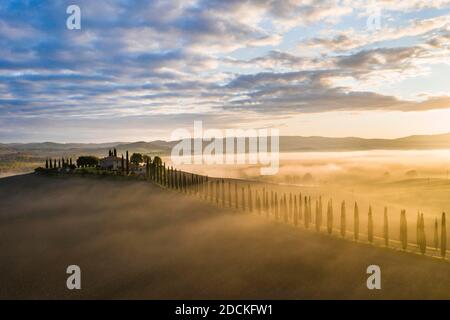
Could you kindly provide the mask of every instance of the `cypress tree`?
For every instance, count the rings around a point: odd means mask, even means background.
[[[275,194],[275,200],[274,198],[275,204],[274,203],[275,207],[275,217],[277,221],[279,217],[278,215],[279,211],[277,210],[279,209],[278,202],[278,196],[276,191]]]
[[[166,187],[169,187],[169,166],[166,167],[165,162],[164,165],[164,183]],[[193,175],[190,176],[193,178]]]
[[[299,195],[299,220],[302,220],[303,218],[303,198],[301,192]]]
[[[58,159],[58,168],[61,168],[61,161],[62,160]]]
[[[178,190],[178,170],[173,167],[172,167],[170,175],[173,177],[171,177],[172,183],[172,189],[177,190]],[[150,174],[151,176],[151,173]]]
[[[149,170],[150,172],[149,163],[149,158],[147,158],[146,161],[146,178],[149,179]]]
[[[442,213],[441,226],[441,255],[444,259],[446,255],[447,246],[447,242],[446,223],[446,216],[445,212]]]
[[[151,180],[155,181],[155,164],[154,160],[150,162],[150,176]],[[125,162],[123,162],[123,166],[122,167],[124,172],[125,168]],[[123,159],[123,155],[122,153],[122,157]]]
[[[303,216],[304,224],[308,222],[305,222],[305,220],[308,220],[308,203],[307,196],[304,196],[303,201],[302,199],[303,207]]]
[[[53,168],[57,168],[57,161],[58,160],[54,159]]]
[[[220,188],[220,183],[218,179],[216,182],[216,191],[215,195],[216,199],[216,203],[218,206],[219,202]]]
[[[373,221],[372,210],[371,206],[369,206],[368,221],[368,239],[369,243],[373,243]]]
[[[192,179],[191,181],[192,174],[190,173],[185,173],[186,179],[186,192],[187,194],[191,194],[192,192]],[[163,180],[164,182],[164,179]]]
[[[235,200],[235,208],[237,209],[239,208],[238,203],[238,190],[236,181],[235,183],[235,198],[234,196]]]
[[[49,164],[48,159],[46,159],[45,166],[46,170],[47,169],[49,168]]]
[[[171,169],[171,187],[172,189],[176,189],[176,181],[175,170],[172,166]]]
[[[231,184],[229,180],[228,183],[228,204],[230,208],[232,207],[231,192]]]
[[[178,186],[177,173],[177,169],[173,169],[172,174],[173,184],[173,188],[176,190],[178,190]],[[152,176],[152,172],[150,175]]]
[[[253,212],[253,204],[252,193],[250,185],[248,185],[248,207],[250,212]]]
[[[167,168],[167,182],[168,188],[172,189],[172,166],[171,166]]]
[[[53,166],[52,165],[52,160],[53,159],[49,158],[49,167],[51,170]]]
[[[345,201],[343,201],[341,205],[341,220],[340,227],[341,235],[344,239],[345,238],[346,232],[346,210]]]
[[[308,201],[306,197],[306,196],[302,198],[303,217],[303,225],[308,222],[305,222],[305,220],[308,220]]]
[[[322,196],[320,196],[319,199],[319,213],[320,223],[320,227],[322,227]]]
[[[434,231],[434,246],[437,251],[439,248],[439,237],[438,224],[438,220],[439,219],[435,218]]]
[[[384,209],[384,222],[383,231],[385,243],[386,248],[387,247],[389,247],[389,232],[388,215],[388,210],[386,206]]]
[[[156,180],[159,184],[161,180],[161,174],[160,165],[161,164],[157,163],[155,168],[156,172]]]
[[[255,191],[256,204],[258,215],[261,215],[261,201],[259,195],[258,190]]]
[[[73,165],[72,158],[70,158],[69,163],[71,167]]]
[[[274,193],[272,189],[271,192],[271,201],[270,203],[271,213],[273,216],[275,212],[274,209]]]
[[[309,223],[312,223],[312,211],[311,196],[309,196],[308,199],[308,215]]]
[[[297,197],[298,196],[294,195],[294,207],[293,211],[294,210],[293,214],[294,224],[296,227],[298,224],[298,210],[297,201]]]
[[[204,176],[200,175],[199,178],[199,197],[200,199],[204,199],[205,197],[205,180]]]
[[[357,241],[359,240],[359,210],[357,202],[355,202],[354,211],[354,240]]]
[[[417,213],[416,230],[416,243],[419,248],[421,244],[421,217],[419,212]]]
[[[420,249],[422,254],[425,254],[426,252],[426,237],[424,221],[423,213],[422,212],[420,219]]]
[[[194,195],[199,196],[200,194],[200,176],[196,174],[193,174],[193,185]]]
[[[193,184],[193,189],[194,195],[198,195],[198,189],[199,185],[198,180],[198,175],[194,174],[192,174]]]
[[[305,195],[304,202],[304,225],[308,230],[309,224],[309,212],[308,203],[308,199]]]
[[[290,193],[289,196],[289,219],[292,220],[293,210],[293,202],[292,193]]]
[[[320,195],[318,202],[318,216],[316,218],[316,223],[318,230],[319,231],[320,231],[322,224],[322,198]]]
[[[317,199],[315,202],[315,228],[318,233],[320,230],[320,226],[319,209],[319,202]]]
[[[150,171],[151,179],[154,181],[156,181],[156,165],[155,158],[154,158],[152,163],[151,164],[150,170],[151,172]],[[126,164],[124,168],[126,171]]]
[[[129,154],[127,149],[126,154],[126,175],[129,175]]]
[[[225,184],[224,179],[221,180],[222,196],[222,207],[225,207]]]
[[[407,249],[408,239],[407,232],[407,228],[406,211],[404,210],[401,211],[400,226],[400,237],[402,245],[403,250],[405,250]]]
[[[287,198],[285,192],[283,195],[283,206],[282,206],[284,221],[286,223],[288,223],[288,219],[287,202]]]
[[[263,187],[262,192],[262,202],[263,210],[265,211],[267,210],[266,205],[266,194],[265,187]]]
[[[327,231],[329,235],[331,235],[333,230],[333,211],[332,200],[330,199],[328,203],[327,214]]]
[[[164,186],[166,186],[167,188],[168,184],[168,180],[167,169],[165,163],[164,163],[163,167],[163,171],[164,177],[163,182]]]
[[[210,197],[210,201],[213,202],[214,200],[214,181],[210,181],[209,186],[210,184],[210,192],[209,190]]]
[[[289,217],[288,204],[287,195],[285,194],[283,194],[282,208],[283,212],[283,218],[285,223],[288,223],[289,221]]]

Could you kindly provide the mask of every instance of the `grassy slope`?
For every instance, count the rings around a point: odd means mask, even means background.
[[[0,179],[0,298],[253,298],[272,298],[287,299],[320,298],[342,299],[355,298],[450,298],[450,265],[437,260],[345,242],[268,221],[260,217],[226,212],[197,200],[163,190],[144,182],[116,181],[87,178],[73,178],[67,179],[29,175]],[[65,289],[65,268],[71,264],[78,264],[82,270],[82,291],[71,292]],[[371,264],[379,264],[382,270],[382,291],[367,291],[365,268]]]

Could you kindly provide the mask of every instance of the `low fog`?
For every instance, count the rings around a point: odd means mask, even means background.
[[[0,253],[0,298],[68,298],[225,299],[230,298],[271,299],[422,298],[450,298],[450,275],[448,263],[434,259],[346,241],[269,220],[254,214],[244,213],[229,209],[220,209],[197,198],[162,189],[144,181],[128,181],[94,177],[49,177],[33,175],[26,175],[0,179]],[[66,267],[72,264],[80,265],[82,274],[82,291],[70,291],[65,288]],[[382,272],[382,291],[369,291],[366,287],[366,267],[372,264],[380,265]]]
[[[448,196],[450,192],[450,150],[421,150],[399,151],[374,150],[374,151],[280,153],[280,167],[277,175],[261,177],[258,165],[233,165],[209,166],[183,165],[182,169],[215,177],[226,177],[262,183],[260,189],[264,186],[282,193],[302,194],[313,197],[313,205],[316,198],[322,197],[325,207],[328,200],[333,199],[335,216],[339,218],[340,204],[345,200],[347,209],[347,224],[351,229],[354,202],[358,203],[362,228],[367,225],[367,214],[370,205],[373,211],[375,234],[381,235],[384,211],[387,206],[389,219],[392,223],[391,232],[393,239],[398,237],[398,222],[401,210],[406,209],[409,229],[415,230],[418,212],[424,213],[425,225],[430,245],[433,236],[435,219],[440,220],[442,212],[450,213],[450,202]],[[410,235],[410,241],[414,242],[415,235],[413,231]],[[165,159],[170,163],[170,158]]]

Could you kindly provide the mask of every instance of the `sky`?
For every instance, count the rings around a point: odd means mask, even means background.
[[[339,137],[349,136],[391,138],[417,134],[433,134],[450,132],[450,0],[384,0],[372,1],[322,0],[226,0],[177,0],[151,1],[129,0],[72,0],[68,1],[2,0],[0,4],[0,143],[53,141],[68,142],[147,141],[170,138],[171,132],[179,128],[192,130],[194,121],[203,121],[203,128],[241,128],[245,129],[278,128],[282,135],[322,136]],[[65,12],[70,4],[80,7],[80,29],[67,29],[67,20],[72,15]]]

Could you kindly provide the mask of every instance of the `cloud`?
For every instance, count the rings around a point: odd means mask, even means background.
[[[442,15],[427,19],[414,19],[405,26],[400,27],[396,26],[383,25],[381,29],[374,32],[369,32],[365,29],[358,32],[353,29],[334,31],[332,34],[325,37],[315,37],[304,41],[299,44],[300,49],[306,46],[322,49],[327,52],[331,51],[342,52],[367,46],[385,41],[392,41],[407,37],[430,37],[437,33],[448,31],[450,27],[450,16],[446,15]]]
[[[385,26],[381,32],[369,34],[348,29],[346,19],[358,20],[367,8],[346,0],[294,0],[282,1],[268,0],[230,1],[208,0],[140,1],[136,0],[98,1],[78,0],[82,13],[82,30],[68,31],[65,26],[67,15],[65,10],[70,1],[62,0],[37,3],[32,1],[3,1],[0,5],[0,119],[4,123],[24,123],[19,129],[29,131],[25,124],[39,129],[38,121],[62,121],[69,127],[82,126],[83,121],[97,122],[100,129],[108,127],[106,119],[115,119],[115,123],[122,125],[121,119],[141,116],[148,119],[161,116],[161,127],[173,125],[168,119],[203,115],[211,121],[221,113],[227,113],[222,122],[237,123],[277,116],[281,111],[285,114],[335,111],[340,110],[421,110],[445,108],[449,105],[446,96],[429,95],[420,101],[405,101],[399,97],[368,89],[370,83],[378,80],[401,79],[426,72],[426,65],[448,61],[448,20],[444,10],[431,18],[416,16],[406,25]],[[446,1],[379,1],[384,10],[413,12],[430,7],[438,10]],[[296,54],[294,36],[301,34],[303,43],[313,54]],[[417,41],[385,46],[383,42],[408,38],[415,37]],[[352,84],[344,83],[343,79],[350,79]]]

